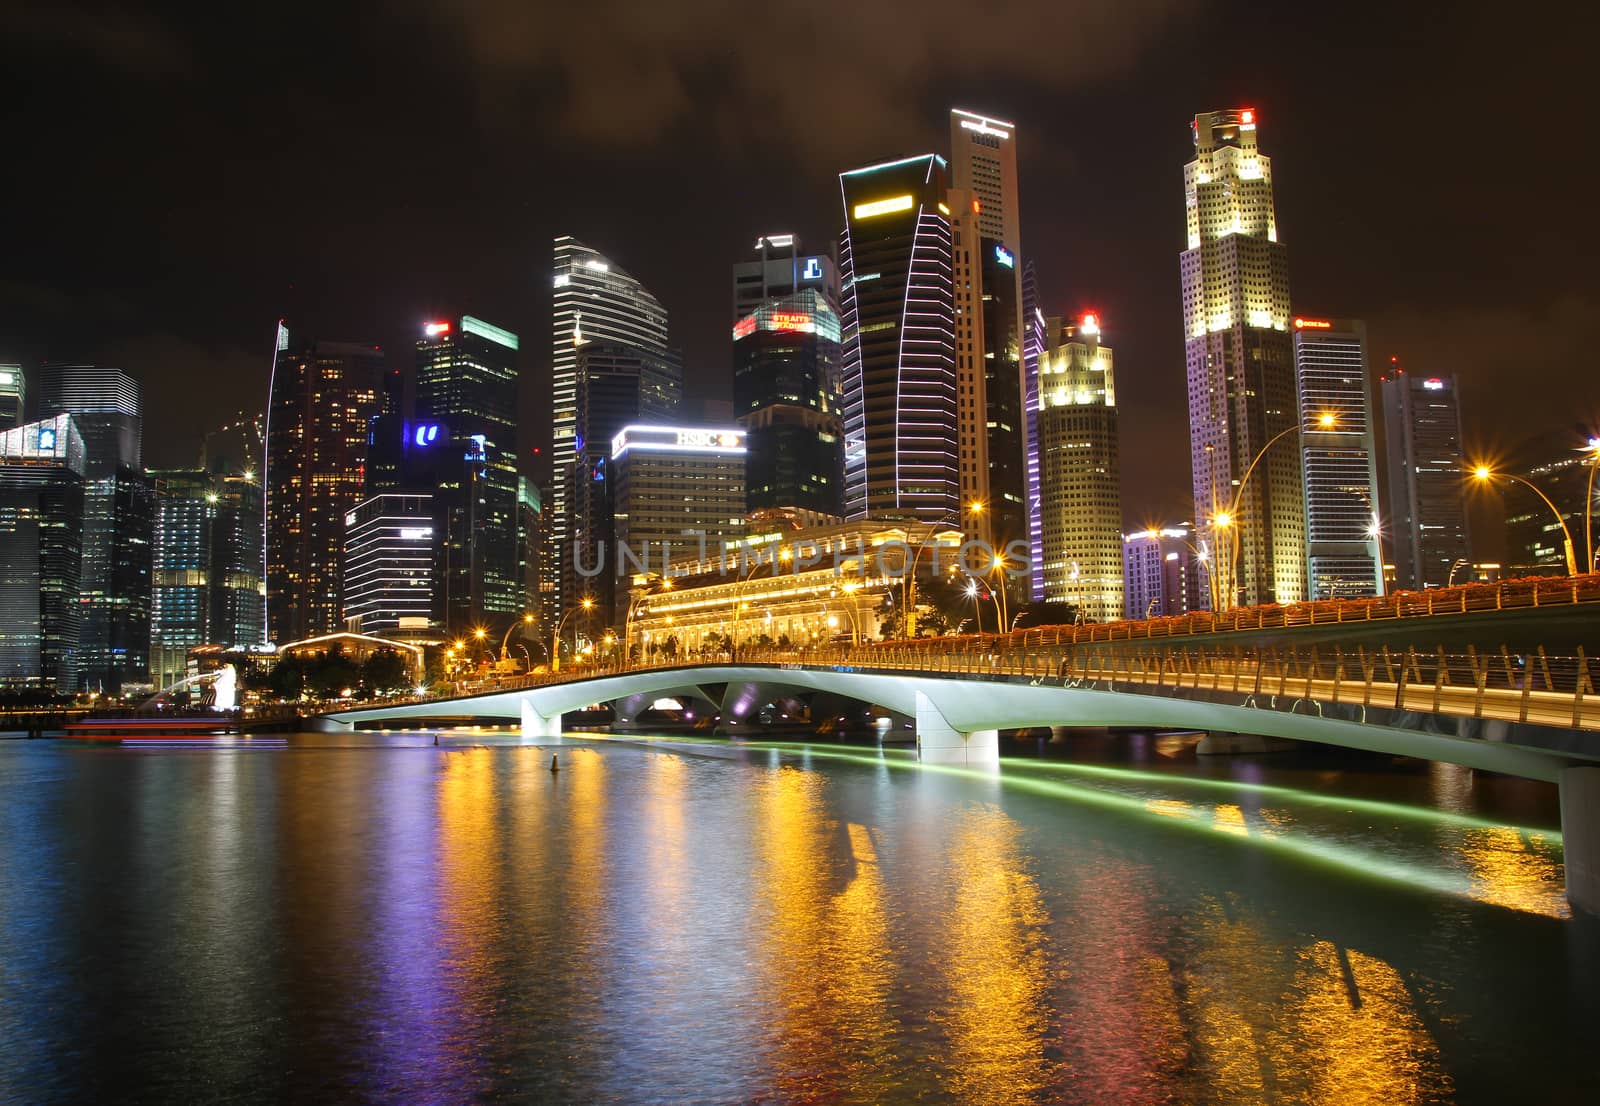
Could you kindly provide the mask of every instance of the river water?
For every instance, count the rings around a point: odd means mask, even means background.
[[[830,745],[598,739],[522,747],[507,733],[306,735],[206,749],[131,748],[48,741],[0,741],[0,1102],[300,1100],[784,1103],[1595,1102],[1600,1091],[1600,926],[1566,908],[1554,788],[1449,768],[1300,755],[1199,762],[1184,746],[1135,736],[1012,749],[999,774],[915,767],[904,751]]]

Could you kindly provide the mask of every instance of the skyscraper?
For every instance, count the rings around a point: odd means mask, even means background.
[[[642,564],[648,555],[648,571],[662,572],[671,564],[702,561],[721,554],[724,544],[743,535],[745,507],[744,468],[745,432],[729,428],[634,426],[625,427],[614,437],[611,464],[615,474],[615,523],[617,544]],[[608,552],[603,575],[611,579],[636,571],[633,563],[613,563]],[[620,623],[627,597],[618,591],[613,600],[614,619]]]
[[[1096,314],[1086,314],[1074,325],[1055,318],[1047,320],[1047,346],[1041,362],[1039,428],[1040,452],[1040,513],[1043,544],[1044,600],[1074,604],[1089,621],[1111,621],[1124,616],[1124,575],[1115,388],[1111,349],[1100,344],[1100,321]]]
[[[951,207],[955,238],[957,342],[956,361],[960,383],[961,489],[966,532],[999,548],[1018,538],[1031,542],[1029,527],[1028,394],[1034,390],[1028,378],[1038,371],[1037,355],[1030,358],[1024,321],[1024,258],[1021,240],[1015,126],[1010,122],[955,108],[951,113]]]
[[[734,411],[746,434],[746,481],[747,510],[765,517],[788,516],[800,525],[821,525],[841,520],[843,513],[843,426],[841,417],[839,375],[841,330],[836,301],[821,288],[806,288],[762,301],[736,321],[732,331],[734,356]]]
[[[25,378],[21,365],[11,364],[0,364],[0,430],[22,425],[25,417]]]
[[[841,173],[845,228],[840,254],[845,446],[846,517],[913,518],[932,523],[955,521],[959,516],[958,428],[950,215],[946,200],[946,161],[929,153]]]
[[[1209,608],[1208,566],[1197,554],[1199,549],[1191,545],[1189,530],[1173,527],[1127,534],[1123,537],[1125,618],[1146,619],[1177,616]]]
[[[342,564],[345,516],[363,497],[371,419],[398,409],[398,375],[386,372],[382,350],[375,345],[292,340],[282,326],[271,379],[266,436],[266,524],[267,632],[279,645],[343,627]]]
[[[1305,417],[1301,440],[1310,599],[1374,596],[1384,593],[1380,543],[1382,528],[1378,505],[1374,430],[1363,321],[1294,317],[1293,341],[1298,400]]]
[[[1289,328],[1290,306],[1286,248],[1277,240],[1270,159],[1258,152],[1257,114],[1250,108],[1199,114],[1193,121],[1194,159],[1184,167],[1188,245],[1181,258],[1192,467],[1196,520],[1203,524],[1229,516],[1236,540],[1219,543],[1230,560],[1236,543],[1239,560],[1227,570],[1237,595],[1222,597],[1225,604],[1291,603],[1305,598],[1305,522],[1299,451],[1293,441],[1268,449],[1300,426]],[[1260,460],[1246,485],[1244,477],[1259,456]]]
[[[1389,513],[1396,567],[1396,586],[1402,589],[1441,587],[1461,579],[1471,564],[1471,544],[1464,492],[1464,460],[1456,378],[1451,377],[1421,377],[1394,366],[1382,379],[1390,495]]]
[[[364,634],[381,634],[404,630],[427,630],[435,621],[435,509],[428,494],[384,492],[365,499],[346,515],[344,582],[344,618]]]
[[[57,416],[0,432],[0,687],[69,693],[79,688],[77,665],[81,616],[80,579],[82,559],[85,447],[70,416]]]
[[[1044,597],[1044,583],[1039,475],[1040,444],[1038,427],[1040,386],[1039,371],[1046,344],[1046,319],[1039,305],[1035,266],[1031,260],[1023,263],[1022,287],[1023,303],[1023,348],[1026,493],[1030,563],[1029,591],[1036,602]]]
[[[676,360],[668,346],[668,314],[651,292],[603,254],[567,235],[554,239],[552,355],[552,410],[553,426],[550,534],[553,545],[552,574],[562,588],[555,599],[557,611],[571,602],[572,552],[571,494],[578,455],[583,449],[578,426],[578,381],[579,351],[585,343],[602,342]]]
[[[806,254],[801,252],[797,238],[791,234],[772,234],[759,237],[753,247],[755,256],[735,263],[733,267],[733,306],[732,321],[736,323],[768,301],[793,296],[807,289],[816,290],[836,305],[838,298],[838,274],[833,258],[826,254]]]
[[[185,677],[190,649],[209,644],[232,650],[254,647],[262,641],[261,566],[262,501],[260,485],[252,479],[189,469],[153,471],[157,500],[151,629],[151,677],[162,689]]]
[[[142,404],[140,383],[122,369],[80,364],[45,364],[38,374],[38,404],[40,417],[70,414],[83,439],[85,464],[83,563],[80,581],[82,612],[77,677],[90,690],[117,693],[124,682],[144,683],[148,678],[155,505],[155,485],[142,470]]]
[[[478,628],[502,629],[520,617],[522,597],[517,534],[517,335],[467,314],[456,318],[428,323],[416,344],[417,371],[415,413],[417,423],[442,426],[452,446],[431,451],[438,465],[425,490],[431,492],[437,523],[434,539],[444,546],[438,565],[438,619],[450,634],[469,633]]]

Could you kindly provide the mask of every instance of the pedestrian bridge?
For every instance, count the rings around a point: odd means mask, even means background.
[[[706,663],[670,664],[544,674],[473,694],[362,705],[320,716],[323,728],[342,729],[445,718],[520,718],[525,740],[559,739],[563,714],[598,704],[618,704],[624,717],[659,697],[689,696],[710,701],[729,719],[750,718],[767,703],[825,693],[872,704],[913,719],[919,760],[986,766],[999,762],[999,730],[1029,727],[1105,727],[1205,731],[1224,746],[1258,738],[1310,742],[1444,762],[1559,784],[1569,891],[1577,904],[1600,913],[1600,707],[1587,657],[1450,656],[1445,653],[1299,655],[1182,648],[1088,658],[1058,647],[952,652],[923,647],[772,653]]]

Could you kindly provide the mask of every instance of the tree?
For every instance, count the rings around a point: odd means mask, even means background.
[[[361,667],[361,683],[367,694],[375,694],[402,689],[408,684],[408,670],[405,662],[395,650],[381,649],[373,652]]]

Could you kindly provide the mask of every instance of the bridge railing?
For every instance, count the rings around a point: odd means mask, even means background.
[[[958,676],[1023,678],[1034,682],[1091,688],[1139,687],[1185,689],[1238,696],[1245,705],[1284,699],[1495,719],[1600,731],[1600,665],[1581,648],[1573,655],[1548,654],[1542,647],[1531,653],[1407,649],[1369,648],[1248,648],[1161,643],[1140,649],[1107,653],[1074,650],[1068,645],[1023,645],[1007,639],[990,639],[956,651],[939,638],[927,643],[868,647],[748,648],[738,652],[593,664],[499,680],[483,685],[442,689],[437,695],[388,701],[410,703],[455,699],[464,694],[504,692],[626,673],[703,664],[782,664]]]

